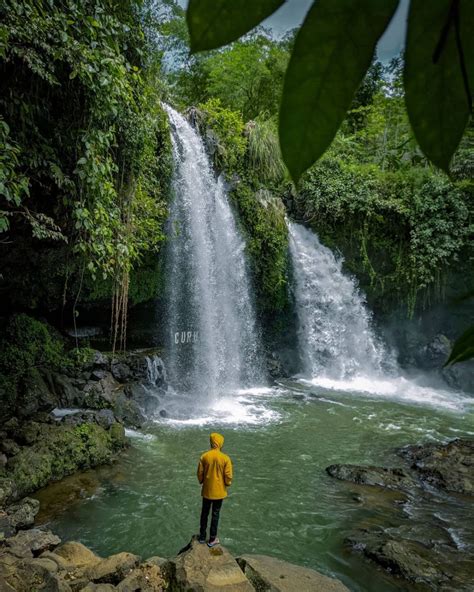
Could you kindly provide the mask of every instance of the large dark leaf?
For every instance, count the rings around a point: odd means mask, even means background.
[[[445,366],[456,363],[468,360],[469,359],[474,358],[474,326],[467,329],[455,342],[450,355],[445,365]]]
[[[469,86],[469,91],[472,99],[474,92],[474,2],[467,0],[462,1],[464,2],[460,2],[459,10],[460,30],[460,37],[464,60],[465,62]]]
[[[330,144],[346,114],[355,93],[371,62],[377,41],[385,29],[398,4],[398,0],[317,0],[309,12],[297,36],[285,79],[280,116],[280,142],[285,163],[295,181],[321,156]]]
[[[191,52],[214,49],[231,42],[237,39],[259,24],[263,20],[269,16],[285,2],[283,0],[190,0],[186,15],[191,42]]]
[[[473,31],[468,28],[473,23],[474,3],[468,0],[411,0],[408,23],[404,73],[407,110],[415,136],[423,152],[434,164],[447,171],[452,157],[461,139],[471,112],[471,101],[468,78],[473,68]]]

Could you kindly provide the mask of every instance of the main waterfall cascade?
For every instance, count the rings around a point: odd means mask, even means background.
[[[222,180],[216,179],[202,140],[187,120],[169,106],[165,106],[171,126],[171,136],[175,167],[173,181],[173,200],[171,204],[168,235],[166,272],[167,282],[167,303],[168,353],[167,366],[170,382],[176,391],[173,398],[185,395],[188,407],[194,403],[197,409],[210,405],[220,396],[265,382],[261,364],[261,349],[245,255],[245,243],[239,231]]]

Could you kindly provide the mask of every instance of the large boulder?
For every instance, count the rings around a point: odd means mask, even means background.
[[[2,477],[0,480],[0,509],[4,506],[10,501],[17,497],[17,489],[14,480],[7,478]]]
[[[116,588],[119,592],[162,592],[168,588],[168,582],[162,571],[160,564],[151,559],[143,563],[131,571],[129,575],[118,584]]]
[[[0,592],[35,592],[41,590],[45,592],[72,592],[71,587],[54,573],[53,573],[38,561],[29,559],[19,559],[8,553],[0,553]]]
[[[366,466],[343,464],[335,464],[327,467],[326,470],[329,475],[338,479],[355,483],[360,484],[383,487],[391,489],[410,489],[417,483],[410,474],[405,469],[399,468],[388,468],[373,466]]]
[[[27,421],[17,430],[19,440],[23,445],[18,453],[8,460],[6,476],[14,482],[16,487],[15,497],[21,497],[44,486],[51,481],[56,481],[81,469],[89,468],[111,461],[116,453],[126,445],[126,441],[123,425],[115,421],[110,426],[110,421],[98,412],[84,412],[78,414],[65,416],[56,422],[49,417],[49,421]],[[13,499],[10,492],[9,499]]]
[[[35,517],[39,510],[39,501],[31,498],[24,498],[19,502],[5,508],[5,510],[0,510],[0,541],[1,541],[14,535],[18,529],[28,528],[34,525]]]
[[[49,557],[57,562],[59,567],[64,568],[73,566],[76,567],[92,566],[98,564],[102,559],[81,543],[73,541],[68,541],[55,550],[55,555],[59,557],[59,561],[49,555],[44,555],[45,557]]]
[[[133,569],[137,567],[140,561],[139,557],[131,553],[123,552],[111,556],[98,562],[85,570],[84,575],[91,581],[95,583],[108,583],[116,585],[132,572]]]
[[[211,549],[206,545],[199,544],[194,536],[190,543],[172,561],[175,567],[174,586],[182,592],[254,592],[254,588],[244,574],[236,561],[224,547],[220,546]]]
[[[110,584],[97,584],[90,582],[84,587],[80,587],[80,592],[113,592],[117,590],[117,589],[114,585]]]
[[[262,555],[244,555],[236,560],[256,591],[275,592],[349,592],[348,588],[338,580],[321,574],[317,571],[292,564],[275,558]]]
[[[348,537],[345,542],[350,546],[394,575],[400,576],[413,583],[424,584],[431,590],[447,592],[472,592],[472,575],[474,567],[474,559],[457,553],[447,545],[442,545],[403,536],[395,530],[391,532],[380,530],[361,530]]]
[[[52,550],[61,543],[61,539],[50,531],[43,530],[34,528],[34,529],[19,531],[15,536],[8,538],[4,541],[5,546],[9,552],[17,557],[29,558],[39,556],[42,552]]]
[[[424,482],[441,489],[470,495],[474,495],[474,440],[464,439],[457,439],[447,443],[441,444],[431,443],[418,446],[408,446],[401,449],[398,454],[410,463],[412,468]]]

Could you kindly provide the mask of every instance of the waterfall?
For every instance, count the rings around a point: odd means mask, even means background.
[[[303,367],[303,374],[307,376],[324,376],[328,378],[340,380],[359,375],[381,375],[384,368],[393,364],[392,356],[376,337],[371,327],[371,319],[363,298],[353,279],[342,271],[342,258],[336,258],[330,249],[321,244],[316,235],[301,225],[289,221],[290,249],[294,279],[294,293],[298,322],[298,344]]]
[[[174,158],[173,195],[170,213],[166,258],[168,350],[167,368],[170,382],[178,393],[191,395],[197,405],[209,404],[220,395],[264,382],[261,364],[260,344],[245,255],[245,243],[240,233],[222,179],[216,179],[202,139],[185,118],[170,107],[165,105],[172,131],[172,145]]]
[[[298,324],[298,348],[302,365],[302,382],[309,382],[316,387],[363,394],[421,404],[429,404],[455,410],[464,404],[462,395],[451,390],[425,375],[409,376],[401,370],[396,361],[395,355],[377,337],[371,325],[371,316],[354,279],[342,271],[343,259],[335,256],[331,250],[322,245],[315,234],[301,225],[288,221],[290,240],[290,254],[293,271],[293,288]]]

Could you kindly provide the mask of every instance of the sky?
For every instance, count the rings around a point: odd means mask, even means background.
[[[406,28],[406,22],[409,0],[400,0],[399,6],[389,26],[379,42],[377,49],[377,58],[384,63],[388,62],[392,58],[398,55],[402,49],[404,44]],[[283,35],[289,30],[300,25],[303,21],[306,14],[314,0],[287,0],[277,11],[262,23],[265,26],[271,28],[275,35],[279,37]],[[179,4],[185,8],[187,4],[187,0],[178,0]]]

